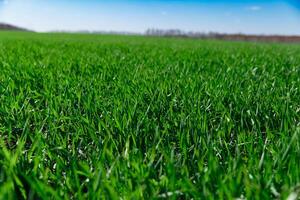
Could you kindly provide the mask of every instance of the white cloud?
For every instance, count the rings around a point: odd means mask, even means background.
[[[259,6],[254,5],[254,6],[247,7],[246,9],[252,11],[259,11],[263,9],[261,8],[263,7]]]

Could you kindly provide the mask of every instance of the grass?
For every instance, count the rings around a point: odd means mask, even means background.
[[[206,41],[187,39],[175,39],[127,36],[48,34],[1,32],[0,40],[0,199],[143,199],[275,199],[298,198],[300,186],[300,46],[291,44],[261,44],[237,42]]]

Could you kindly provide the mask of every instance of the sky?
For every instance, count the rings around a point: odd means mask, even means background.
[[[51,31],[122,31],[140,33],[145,32],[148,28],[167,29],[181,29],[185,31],[231,33],[262,34],[300,35],[300,0],[214,0],[149,0],[145,1],[139,0],[45,0],[0,0],[0,22],[8,23],[36,31],[44,32]]]

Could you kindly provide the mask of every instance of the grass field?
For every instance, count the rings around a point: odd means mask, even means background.
[[[0,199],[100,199],[234,199],[297,199],[300,189],[300,45],[286,44],[261,44],[237,42],[206,41],[187,39],[153,38],[149,37],[66,34],[44,34],[1,32],[0,40]]]

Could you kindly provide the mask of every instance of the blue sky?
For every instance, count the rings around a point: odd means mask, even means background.
[[[248,0],[185,0],[150,0],[146,1],[136,0],[112,0],[108,1],[96,0],[0,0],[0,22],[11,23],[20,26],[38,31],[68,30],[73,31],[83,30],[98,31],[118,31],[143,32],[148,28],[173,29],[177,28],[187,31],[192,31],[207,32],[212,31],[228,33],[271,34],[300,35],[300,0],[256,0],[252,1]]]

